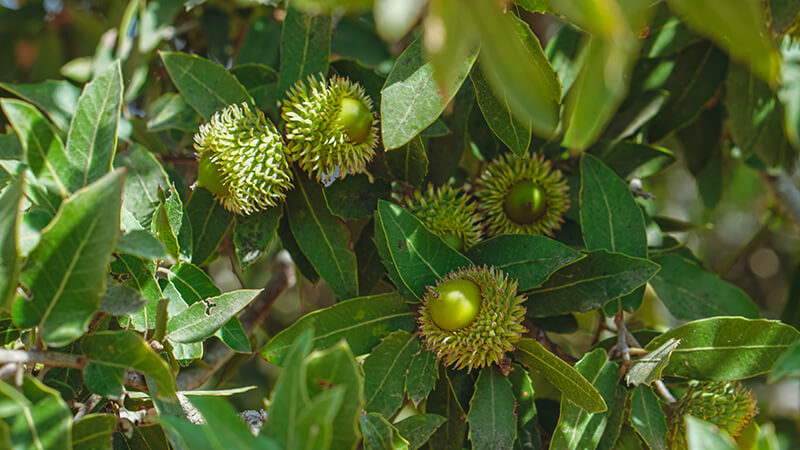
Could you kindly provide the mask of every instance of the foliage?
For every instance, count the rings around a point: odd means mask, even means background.
[[[786,397],[786,380],[800,378],[800,271],[768,269],[797,261],[800,194],[792,181],[800,145],[800,72],[796,37],[800,6],[790,0],[666,0],[441,0],[33,1],[0,1],[0,448],[49,448],[480,449],[601,448],[789,448],[800,443],[799,408],[784,416],[764,392]]]

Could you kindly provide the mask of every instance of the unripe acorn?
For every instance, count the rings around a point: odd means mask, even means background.
[[[418,319],[420,335],[426,346],[445,365],[451,365],[458,369],[465,368],[470,370],[498,363],[504,358],[505,353],[514,350],[514,345],[527,330],[521,325],[525,312],[524,297],[517,295],[517,283],[502,272],[494,268],[472,266],[449,273],[434,286],[430,286],[423,297]]]
[[[216,113],[209,122],[201,126],[194,138],[199,161],[197,185],[205,188],[214,193],[225,208],[238,214],[246,215],[278,204],[285,196],[284,191],[292,186],[290,172],[284,149],[282,136],[261,111],[244,103],[240,105],[231,105]]]
[[[560,172],[551,168],[550,163],[539,156],[528,156],[520,158],[508,152],[491,162],[476,184],[475,195],[479,198],[478,209],[484,218],[484,228],[489,237],[504,234],[539,234],[552,235],[554,230],[559,229],[563,220],[562,216],[569,208],[570,200],[567,193],[568,187]]]
[[[317,181],[325,181],[338,170],[339,176],[343,178],[347,175],[363,172],[367,164],[374,156],[378,142],[376,121],[372,113],[372,101],[359,85],[341,77],[334,77],[328,80],[311,77],[306,81],[298,81],[289,91],[282,110],[287,140],[287,153],[293,161],[297,161],[301,168],[315,177]]]
[[[674,406],[669,418],[669,424],[668,439],[673,450],[682,450],[687,448],[685,421],[685,416],[690,415],[716,425],[730,435],[735,437],[750,423],[757,413],[756,400],[752,392],[738,381],[695,382],[690,382],[690,387]]]
[[[429,184],[427,190],[414,192],[414,194],[405,198],[404,202],[408,210],[418,217],[430,231],[439,236],[452,248],[461,251],[468,249],[477,243],[481,238],[480,216],[474,202],[470,202],[470,197],[459,189],[446,185],[436,188]]]

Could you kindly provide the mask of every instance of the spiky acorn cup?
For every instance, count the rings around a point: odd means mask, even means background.
[[[311,76],[307,82],[299,81],[289,90],[288,97],[283,104],[282,117],[285,121],[288,155],[293,161],[297,161],[301,168],[315,177],[318,182],[325,181],[338,169],[341,179],[347,175],[363,172],[367,163],[373,158],[378,141],[377,122],[372,115],[372,101],[365,93],[361,86],[341,77],[334,77],[327,81]]]
[[[668,437],[672,449],[687,449],[685,433],[685,415],[690,415],[716,425],[730,435],[735,437],[748,425],[758,412],[756,399],[752,392],[738,381],[704,382],[694,381],[690,383],[689,389],[678,401],[673,408],[670,418]]]
[[[437,188],[430,184],[426,191],[417,191],[411,196],[405,197],[405,203],[408,209],[420,219],[430,231],[439,236],[450,246],[457,250],[462,251],[471,247],[479,241],[481,237],[480,216],[477,211],[475,204],[470,202],[468,195],[459,189],[455,189],[448,185]]]
[[[514,345],[527,330],[521,325],[525,315],[524,297],[517,295],[517,282],[495,268],[471,266],[449,273],[434,286],[430,286],[423,297],[418,320],[420,334],[426,345],[445,365],[451,365],[458,369],[465,368],[470,370],[501,362],[506,352],[514,350]]]
[[[261,111],[244,103],[240,105],[231,105],[216,113],[207,124],[202,125],[194,137],[194,146],[199,158],[197,185],[212,191],[227,210],[243,215],[275,205],[285,197],[284,191],[292,187],[290,171],[281,135]]]
[[[490,236],[505,234],[540,234],[552,235],[553,231],[559,229],[563,220],[562,216],[569,208],[570,200],[567,194],[568,187],[559,170],[552,170],[549,161],[544,160],[541,156],[527,156],[521,158],[509,153],[500,156],[491,163],[478,181],[475,193],[479,199],[478,208],[484,218],[485,232]]]

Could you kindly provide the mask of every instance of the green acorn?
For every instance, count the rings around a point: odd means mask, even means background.
[[[552,170],[549,161],[545,161],[541,156],[528,156],[521,158],[509,153],[502,155],[491,163],[478,181],[476,188],[476,195],[480,200],[478,207],[483,216],[486,233],[491,236],[506,234],[540,234],[552,235],[553,231],[559,229],[563,220],[562,216],[569,208],[570,200],[567,194],[568,187],[559,170]]]
[[[372,101],[365,93],[361,86],[341,77],[334,77],[327,81],[311,76],[307,82],[299,81],[289,90],[288,97],[283,104],[282,116],[286,124],[285,129],[288,142],[287,153],[292,160],[298,162],[302,169],[315,177],[317,181],[325,181],[338,170],[340,178],[352,174],[363,172],[367,163],[373,158],[378,141],[377,122],[372,115]]]
[[[514,350],[514,345],[527,330],[521,325],[525,315],[524,297],[517,295],[517,283],[498,269],[472,266],[448,273],[435,287],[430,286],[423,297],[418,320],[420,333],[428,348],[446,365],[451,365],[458,369],[465,368],[470,370],[501,362],[505,353]]]
[[[477,212],[475,204],[469,201],[469,196],[459,189],[455,189],[448,185],[435,188],[430,184],[425,192],[417,191],[411,196],[406,197],[405,202],[408,209],[420,219],[431,232],[443,238],[448,245],[457,250],[462,251],[475,245],[481,238],[480,216]]]
[[[244,215],[275,205],[285,197],[284,190],[292,187],[290,169],[285,155],[282,137],[275,127],[260,110],[251,108],[246,102],[240,105],[231,105],[216,113],[207,124],[202,125],[194,137],[194,147],[199,157],[197,185],[205,188],[214,193],[227,210]]]
[[[750,390],[737,381],[700,382],[694,381],[690,383],[689,389],[678,401],[675,405],[670,416],[668,438],[673,449],[687,449],[685,434],[685,416],[690,415],[716,425],[732,436],[736,436],[748,425],[758,412],[756,405],[756,398]]]

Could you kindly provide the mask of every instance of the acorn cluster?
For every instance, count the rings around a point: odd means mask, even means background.
[[[472,266],[448,273],[424,294],[419,312],[418,321],[421,336],[429,350],[446,365],[452,365],[457,369],[466,368],[470,370],[500,363],[506,353],[514,349],[514,345],[527,330],[521,324],[525,315],[524,297],[517,294],[517,282],[496,268]]]
[[[229,106],[215,113],[209,122],[201,126],[194,138],[198,161],[198,185],[214,193],[225,208],[238,214],[245,215],[276,205],[285,198],[285,191],[292,187],[290,161],[296,161],[301,168],[319,181],[329,180],[337,172],[340,177],[364,171],[366,165],[372,158],[378,141],[376,121],[372,112],[372,101],[359,85],[339,76],[328,80],[311,76],[307,82],[300,81],[290,89],[288,98],[283,105],[282,116],[285,122],[286,140],[263,112],[246,103]]]
[[[684,395],[679,399],[670,416],[668,439],[673,449],[686,449],[687,445],[685,437],[685,416],[690,415],[716,425],[730,435],[735,437],[750,423],[757,413],[756,399],[752,392],[738,381],[726,381],[704,382],[693,381]]]

